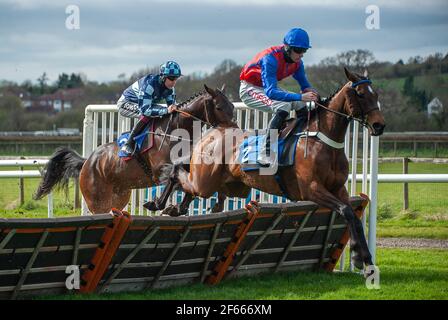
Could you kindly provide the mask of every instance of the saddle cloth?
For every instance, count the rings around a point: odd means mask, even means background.
[[[154,120],[152,120],[140,134],[134,137],[136,148],[136,153],[142,154],[146,152],[152,148],[154,144],[154,134],[150,133],[154,131]],[[120,149],[129,139],[130,131],[122,133],[116,142]],[[133,158],[127,154],[120,150],[118,156],[124,160],[127,161]]]
[[[286,125],[280,133],[277,143],[271,143],[271,152],[274,151],[278,156],[278,168],[283,167],[292,166],[294,163],[296,148],[300,135],[306,123],[306,118],[301,117],[297,119],[290,119]],[[263,132],[258,132],[258,134],[246,137],[239,147],[238,163],[240,164],[243,171],[259,170],[261,167],[257,162],[258,153],[264,142],[266,134],[260,134]]]

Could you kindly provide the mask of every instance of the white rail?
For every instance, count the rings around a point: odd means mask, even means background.
[[[0,167],[28,166],[42,167],[49,161],[46,159],[39,159],[35,160],[29,159],[16,159],[14,160],[0,160]],[[28,178],[41,178],[41,172],[38,170],[13,170],[9,171],[0,171],[0,179],[5,178],[21,178],[19,179]],[[47,197],[47,214],[48,218],[53,218],[53,194],[54,193],[50,192]]]

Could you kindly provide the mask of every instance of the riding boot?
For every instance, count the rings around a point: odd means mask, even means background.
[[[268,127],[268,131],[262,147],[258,154],[257,163],[262,166],[269,166],[274,163],[275,159],[275,152],[270,152],[271,138],[270,129],[280,130],[283,123],[289,114],[287,111],[282,110],[278,110],[274,115],[270,121]]]
[[[126,153],[129,156],[134,154],[135,150],[135,143],[134,138],[143,131],[146,126],[149,122],[145,119],[140,119],[137,123],[132,130],[126,143],[122,146],[121,151]]]

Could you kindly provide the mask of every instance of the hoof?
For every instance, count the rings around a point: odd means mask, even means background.
[[[150,211],[155,211],[160,210],[156,204],[156,202],[154,201],[150,201],[145,203],[144,202],[143,207]]]
[[[215,213],[220,212],[222,211],[220,207],[218,206],[220,205],[215,204],[211,210],[211,213]]]
[[[176,205],[171,205],[169,206],[163,210],[162,214],[168,215],[174,217],[180,216],[181,215]]]

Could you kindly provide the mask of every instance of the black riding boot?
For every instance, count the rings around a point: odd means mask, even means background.
[[[269,129],[281,130],[280,129],[283,123],[289,114],[287,111],[282,110],[278,110],[274,115],[270,121],[268,125],[268,131],[263,145],[260,151],[256,162],[262,166],[269,166],[274,163],[275,157],[275,153],[270,151],[270,139],[271,137]]]
[[[132,130],[126,143],[122,146],[121,150],[129,155],[133,155],[133,154],[135,150],[135,142],[134,140],[135,136],[136,136],[142,132],[148,123],[148,122],[143,119],[139,120]]]

